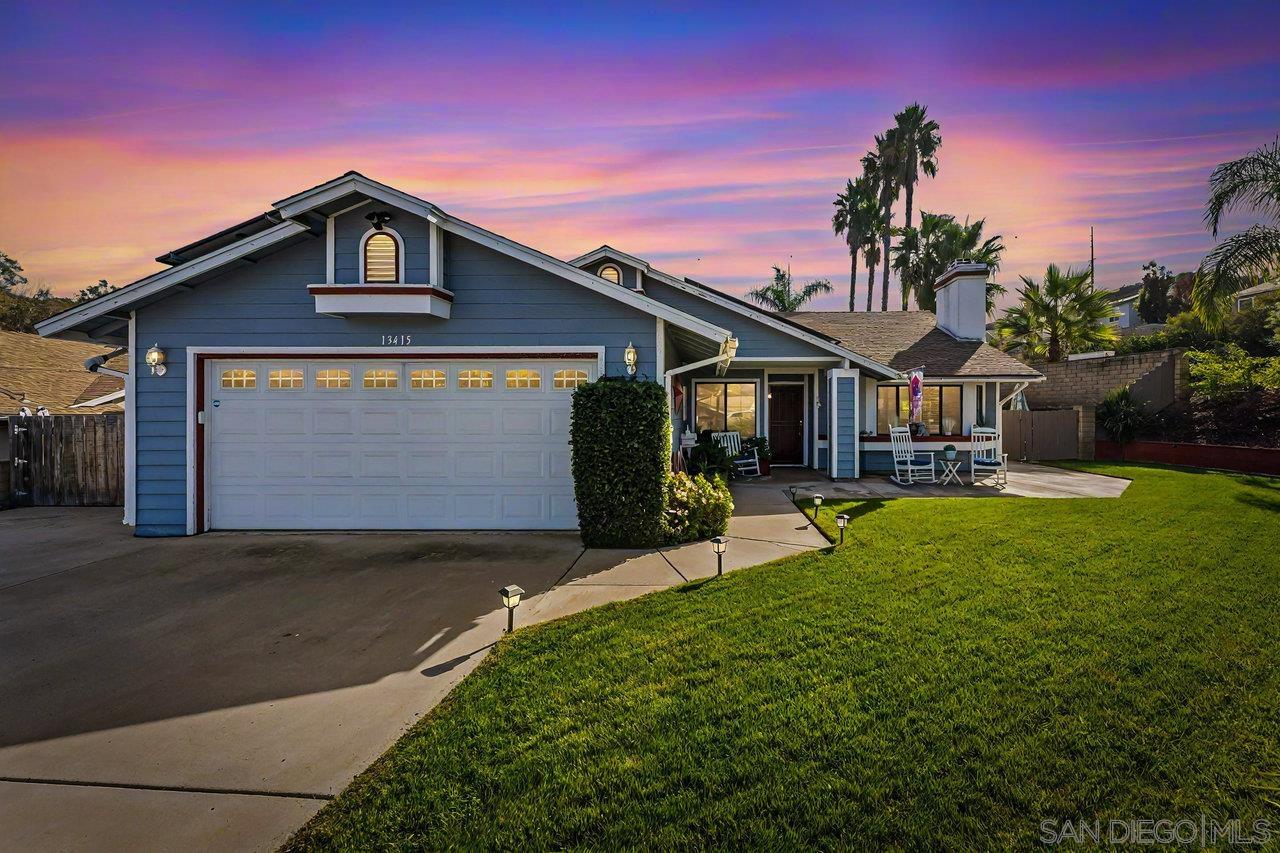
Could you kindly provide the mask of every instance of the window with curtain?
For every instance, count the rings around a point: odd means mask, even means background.
[[[397,283],[399,276],[399,245],[391,235],[384,232],[375,232],[368,237],[364,246],[364,281],[368,283]]]
[[[724,382],[698,382],[695,386],[695,423],[697,431],[710,430],[714,432],[737,431],[744,439],[757,435],[756,394],[756,383]]]
[[[958,435],[962,433],[961,408],[961,385],[927,385],[923,388],[922,409],[922,419],[930,435]],[[891,427],[908,425],[910,406],[908,386],[879,386],[877,393],[877,434],[888,434]]]

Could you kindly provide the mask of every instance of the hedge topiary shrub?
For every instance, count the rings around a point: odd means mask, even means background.
[[[666,535],[669,545],[705,539],[723,534],[727,529],[734,507],[731,495],[725,482],[720,476],[714,476],[709,479],[700,475],[690,476],[682,471],[670,476],[667,484]]]
[[[665,488],[670,464],[670,425],[664,389],[658,383],[607,377],[578,387],[573,395],[571,431],[572,469],[581,537],[587,547],[653,547],[664,543]]]

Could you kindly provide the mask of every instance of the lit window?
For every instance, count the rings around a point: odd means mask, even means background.
[[[601,267],[598,274],[602,278],[612,283],[617,284],[621,284],[621,272],[619,267],[610,264]]]
[[[370,283],[397,283],[399,276],[399,244],[390,234],[383,232],[376,232],[367,238],[364,247],[364,281]]]
[[[351,387],[351,371],[347,369],[323,369],[317,371],[315,375],[315,387],[323,389],[345,389]]]
[[[506,371],[506,387],[510,389],[537,389],[541,387],[540,371],[533,369],[514,369]]]
[[[249,389],[256,388],[256,371],[251,369],[228,369],[221,372],[220,384],[222,388],[233,389]]]
[[[363,385],[367,389],[389,389],[398,388],[399,380],[398,371],[390,369],[369,369],[364,372]]]
[[[458,372],[458,387],[466,389],[473,388],[493,388],[493,375],[492,371],[484,370],[463,370]]]
[[[957,435],[961,433],[961,385],[927,386],[923,387],[922,402],[922,420],[930,435]],[[910,410],[909,388],[905,386],[886,386],[878,387],[877,398],[877,433],[888,434],[891,426],[908,426]]]
[[[410,376],[412,389],[434,389],[446,387],[446,375],[444,371],[431,369],[432,370],[412,370]]]
[[[268,389],[300,389],[304,387],[304,377],[302,369],[279,369],[269,371]]]
[[[553,378],[553,387],[556,389],[574,389],[588,381],[588,375],[586,371],[573,369],[564,369],[555,372]]]
[[[709,430],[716,432],[738,431],[743,438],[755,437],[757,428],[756,419],[756,385],[752,383],[720,383],[698,382],[696,386],[695,422],[698,431]]]

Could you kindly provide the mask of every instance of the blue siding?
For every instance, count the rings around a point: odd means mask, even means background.
[[[245,346],[269,350],[281,347],[379,347],[384,334],[412,334],[414,346],[605,346],[606,375],[625,375],[624,351],[629,341],[638,348],[640,376],[656,377],[656,323],[653,316],[452,234],[444,237],[445,285],[456,293],[450,320],[421,316],[335,318],[318,315],[306,285],[325,281],[325,239],[311,239],[273,254],[254,264],[231,270],[191,290],[183,291],[137,311],[137,351],[132,355],[137,387],[137,535],[183,535],[186,523],[186,346]],[[165,377],[152,377],[143,362],[145,349],[155,343],[166,351],[168,371]],[[426,254],[410,263],[411,276],[425,276]],[[353,222],[363,222],[362,216],[372,205],[352,212]],[[405,228],[409,214],[398,213],[394,225]],[[407,261],[420,253],[410,250]]]
[[[837,432],[836,440],[838,449],[837,458],[838,469],[836,473],[836,477],[853,477],[855,473],[855,454],[856,432],[855,426],[856,386],[854,376],[837,378],[836,404]]]
[[[359,281],[360,269],[360,245],[363,235],[371,228],[371,224],[365,217],[372,212],[387,209],[385,205],[369,204],[334,218],[335,264],[335,283],[355,283]],[[385,226],[400,236],[404,246],[406,283],[426,284],[429,280],[429,224],[426,219],[395,209],[392,220]]]
[[[649,277],[644,278],[645,295],[732,332],[739,340],[738,357],[830,357],[832,353],[704,299],[669,286]]]

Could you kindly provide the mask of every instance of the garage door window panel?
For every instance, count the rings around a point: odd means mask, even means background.
[[[399,388],[400,375],[398,370],[383,368],[371,368],[365,370],[363,376],[363,388],[373,390],[384,390],[395,389]]]
[[[256,388],[257,376],[255,369],[243,368],[227,368],[220,371],[220,388],[230,390],[247,390]]]
[[[459,371],[457,383],[459,389],[491,389],[493,385],[493,372],[489,370],[467,369]]]
[[[303,390],[305,385],[304,371],[300,368],[276,368],[268,370],[268,381],[267,386],[269,390]]]
[[[507,389],[523,389],[532,390],[541,388],[541,372],[535,369],[521,369],[506,370],[505,381]]]
[[[352,372],[350,368],[318,368],[315,372],[314,387],[319,390],[335,390],[350,389],[352,385]]]
[[[571,369],[556,370],[553,376],[553,388],[557,390],[572,390],[589,381],[587,372],[583,370]]]
[[[447,377],[445,371],[437,369],[415,369],[410,371],[410,388],[416,390],[442,389],[447,387]]]

